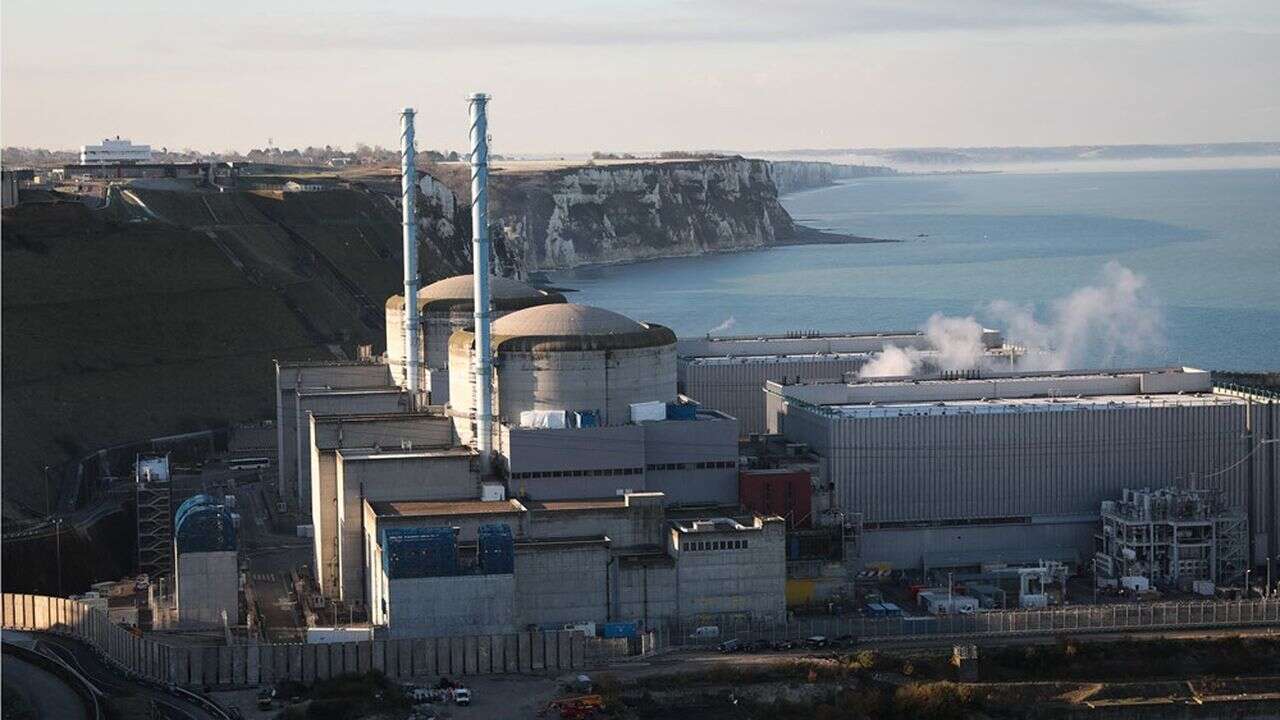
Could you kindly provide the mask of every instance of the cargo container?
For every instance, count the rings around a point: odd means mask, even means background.
[[[607,639],[636,637],[638,634],[638,624],[634,621],[627,621],[625,622],[610,622],[600,625],[600,636]]]
[[[477,530],[477,564],[483,574],[510,574],[514,572],[514,538],[509,525],[499,523],[483,524]]]
[[[571,415],[573,427],[582,428],[598,427],[600,425],[599,412],[596,410],[583,410],[581,411],[574,411]]]
[[[389,579],[416,578],[454,575],[458,574],[457,545],[453,527],[421,527],[417,528],[387,528],[382,530],[382,538],[384,571]]]
[[[306,643],[311,644],[338,643],[373,640],[373,629],[369,627],[311,627],[306,629]]]

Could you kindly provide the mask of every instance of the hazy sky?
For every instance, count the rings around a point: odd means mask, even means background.
[[[462,2],[243,2],[4,0],[0,19],[3,65],[1,143],[70,149],[115,133],[157,146],[248,150],[273,138],[279,146],[397,144],[399,107],[417,106],[419,146],[460,149],[466,145],[466,94],[477,89],[492,93],[491,125],[496,153],[619,150],[1152,143],[1280,140],[1280,2],[1273,0],[1146,1],[1142,0],[808,0],[629,0],[614,3],[565,0]]]

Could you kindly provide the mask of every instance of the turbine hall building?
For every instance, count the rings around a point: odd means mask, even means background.
[[[938,354],[927,334],[918,331],[859,333],[794,333],[771,335],[680,338],[676,344],[678,388],[681,393],[704,405],[738,418],[743,435],[763,433],[767,427],[765,402],[762,390],[765,382],[839,381],[851,374],[855,375],[880,352],[889,346],[920,352],[926,373],[937,371],[931,361]],[[980,340],[987,365],[993,367],[1013,364],[1022,351],[1007,344],[996,330],[983,330]]]
[[[990,562],[1045,559],[1080,564],[1092,556],[1101,502],[1119,497],[1127,487],[1183,485],[1202,482],[1224,490],[1224,503],[1248,509],[1254,559],[1275,553],[1277,506],[1276,478],[1261,458],[1275,447],[1256,443],[1276,436],[1275,407],[1239,395],[1215,391],[1209,373],[1188,367],[1117,371],[993,372],[961,378],[766,385],[770,430],[809,447],[819,457],[822,475],[830,484],[838,510],[863,528],[855,552],[863,563],[887,562],[896,567],[976,566]]]

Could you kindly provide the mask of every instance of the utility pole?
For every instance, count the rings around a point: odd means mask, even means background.
[[[55,521],[56,555],[57,577],[58,597],[62,597],[63,593],[62,572],[60,546],[60,531],[63,519],[58,517]]]

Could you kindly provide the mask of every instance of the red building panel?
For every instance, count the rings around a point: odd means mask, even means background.
[[[788,528],[802,528],[811,526],[812,490],[810,472],[806,470],[788,469],[782,470],[771,469],[767,470],[742,470],[739,477],[739,499],[743,506],[756,514],[781,516],[786,520]]]

